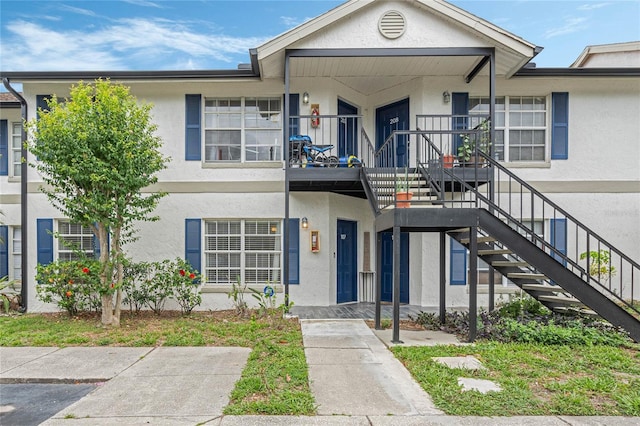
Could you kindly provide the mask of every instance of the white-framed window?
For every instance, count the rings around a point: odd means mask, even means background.
[[[94,252],[94,235],[91,228],[72,222],[63,220],[58,222],[58,231],[57,258],[64,261],[69,260],[78,260],[81,253],[89,257],[93,256]]]
[[[546,143],[549,132],[547,122],[548,115],[547,96],[507,96],[505,97],[496,97],[495,124],[494,122],[495,136],[492,147],[495,158],[501,161],[510,162],[541,162],[546,161]],[[489,115],[489,97],[470,97],[470,115]]]
[[[228,284],[235,283],[239,277],[243,284],[256,284],[279,283],[281,278],[281,265],[282,243],[281,220],[271,219],[226,219],[222,220],[205,220],[204,241],[204,251],[205,261],[204,274],[206,284]]]
[[[205,98],[205,133],[204,142],[205,162],[241,162],[264,161],[277,161],[281,160],[282,134],[282,100],[278,97],[250,98],[246,96],[236,98]]]
[[[21,177],[21,168],[22,160],[21,162],[22,138],[22,124],[19,122],[13,122],[11,125],[11,148],[10,157],[11,161],[10,166],[10,176],[17,177]]]
[[[22,240],[21,227],[13,226],[15,227],[10,227],[10,260],[9,279],[14,280],[21,281],[22,277]]]

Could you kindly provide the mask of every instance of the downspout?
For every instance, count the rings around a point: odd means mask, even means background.
[[[8,78],[3,78],[3,84],[6,89],[19,100],[21,107],[21,115],[23,122],[21,133],[21,138],[23,142],[21,149],[21,156],[23,160],[21,164],[21,244],[21,272],[22,270],[20,303],[19,312],[24,313],[27,311],[28,301],[28,284],[27,275],[28,267],[27,259],[28,233],[27,204],[27,176],[28,166],[26,161],[27,155],[27,151],[25,143],[27,138],[24,123],[28,121],[27,106],[27,101],[11,86]]]
[[[284,139],[283,143],[284,151],[285,189],[284,193],[285,203],[284,208],[283,245],[283,271],[282,275],[284,283],[284,300],[285,312],[289,312],[289,279],[290,281],[289,271],[290,259],[289,254],[290,244],[289,240],[290,232],[290,202],[289,198],[290,194],[289,185],[289,154],[290,98],[290,72],[289,65],[290,59],[289,52],[285,51],[284,78],[285,87],[284,102],[285,107],[284,116]]]

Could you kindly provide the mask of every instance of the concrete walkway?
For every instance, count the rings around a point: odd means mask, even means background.
[[[205,425],[220,426],[270,425],[403,426],[434,425],[515,425],[555,426],[580,425],[640,425],[640,418],[547,416],[543,417],[464,417],[446,416],[434,407],[429,396],[413,381],[408,372],[385,347],[390,337],[387,332],[373,332],[362,320],[301,320],[305,350],[309,366],[310,382],[318,407],[318,416],[223,416],[222,411],[251,351],[246,348],[190,347],[127,348],[117,347],[78,347],[58,348],[0,347],[0,385],[12,383],[96,383],[95,389],[44,421],[43,425],[85,426],[94,425]],[[401,338],[408,344],[436,344],[445,336],[427,332],[401,331]],[[0,401],[0,425],[28,426],[35,423],[8,421],[11,408]],[[37,405],[26,409],[38,409]]]
[[[433,404],[431,399],[413,379],[404,367],[375,335],[363,320],[301,320],[301,324],[306,357],[309,368],[309,377],[311,389],[318,404],[318,415],[412,415],[443,414]]]

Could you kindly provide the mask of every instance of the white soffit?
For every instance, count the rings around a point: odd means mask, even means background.
[[[513,34],[442,0],[414,0],[410,2],[459,27],[472,34],[488,46],[495,46],[496,50],[497,74],[510,77],[534,57],[536,46]],[[351,0],[271,40],[256,49],[261,73],[264,78],[282,77],[284,68],[284,50],[296,44],[301,40],[321,31],[338,21],[353,14],[376,0]],[[381,4],[388,4],[388,10],[392,11],[397,2],[389,1]],[[362,46],[351,46],[345,45],[345,49],[349,47],[358,48]],[[488,72],[488,67],[484,68],[483,73]],[[410,24],[405,21],[405,27]],[[466,69],[467,74],[472,69]]]

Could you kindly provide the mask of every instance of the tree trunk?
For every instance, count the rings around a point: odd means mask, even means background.
[[[102,302],[102,314],[101,319],[103,325],[114,325],[113,306],[113,299],[111,294],[103,294],[101,298]]]
[[[100,248],[100,258],[99,258],[101,266],[100,275],[100,287],[106,291],[101,296],[102,306],[102,310],[101,321],[103,325],[113,325],[113,301],[112,294],[109,293],[112,275],[112,269],[109,263],[108,231],[105,225],[101,223],[97,223],[95,228],[97,232]]]
[[[117,287],[116,295],[114,321],[114,325],[120,326],[120,321],[122,297],[123,269],[123,264],[121,244],[121,227],[114,228],[114,239],[113,243],[114,249],[114,258],[116,266],[116,289]]]

